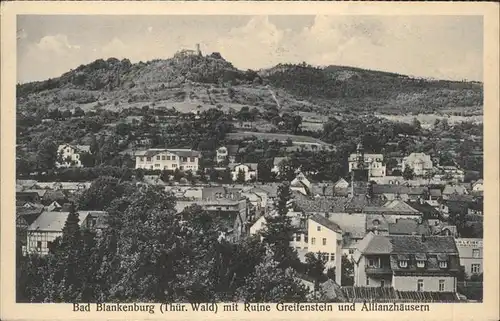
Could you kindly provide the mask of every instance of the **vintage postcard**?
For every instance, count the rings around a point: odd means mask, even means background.
[[[1,320],[83,319],[98,320],[257,319],[498,320],[499,126],[499,5],[494,3],[260,2],[73,2],[1,3]]]

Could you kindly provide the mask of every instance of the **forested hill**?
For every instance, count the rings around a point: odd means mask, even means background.
[[[43,81],[17,85],[18,108],[24,110],[44,108],[91,109],[95,107],[130,108],[135,103],[163,102],[166,107],[172,102],[190,100],[197,104],[231,108],[247,105],[264,109],[278,104],[285,110],[299,110],[327,114],[344,111],[355,112],[376,112],[397,114],[416,113],[426,113],[461,108],[481,108],[483,98],[483,83],[419,79],[397,74],[342,66],[314,67],[304,63],[299,65],[283,64],[256,72],[239,70],[217,53],[204,56],[177,53],[173,58],[133,64],[128,60],[101,59],[67,72],[60,77]]]

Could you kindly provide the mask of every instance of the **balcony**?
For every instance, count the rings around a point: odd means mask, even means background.
[[[392,269],[389,267],[391,266],[384,266],[378,267],[374,266],[370,267],[368,265],[365,269],[365,273],[368,275],[383,275],[392,274]]]

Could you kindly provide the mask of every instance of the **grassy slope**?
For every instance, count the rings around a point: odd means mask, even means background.
[[[427,113],[466,107],[476,110],[482,107],[482,84],[467,82],[435,81],[416,79],[395,74],[347,67],[331,66],[321,69],[308,66],[282,65],[255,73],[239,71],[221,57],[214,56],[200,57],[159,60],[144,63],[132,64],[127,60],[120,61],[116,59],[100,60],[73,70],[55,79],[18,86],[18,109],[35,111],[40,108],[53,108],[72,109],[78,106],[87,111],[97,107],[113,109],[120,109],[154,104],[156,108],[175,108],[186,112],[214,108],[239,110],[243,106],[256,107],[261,110],[277,105],[274,94],[283,110],[296,110],[324,116],[334,113],[353,112],[363,113],[372,112],[402,114],[420,112]],[[260,77],[259,81],[251,81]]]

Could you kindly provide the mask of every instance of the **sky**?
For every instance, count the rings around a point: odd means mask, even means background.
[[[442,79],[483,81],[483,16],[361,16],[334,15],[328,16],[267,16],[201,15],[197,16],[175,15],[152,16],[72,15],[22,15],[17,17],[17,69],[18,83],[41,80],[56,77],[72,69],[100,58],[130,59],[132,63],[172,57],[175,52],[181,49],[193,49],[198,42],[203,53],[219,52],[237,68],[256,70],[273,66],[279,63],[298,63],[305,62],[316,66],[341,65],[393,72],[418,77]]]

